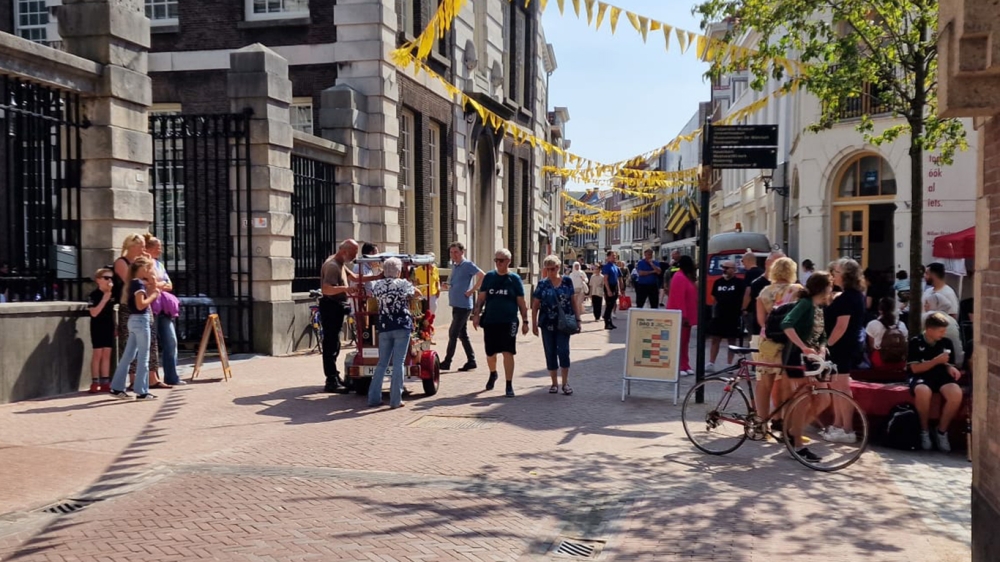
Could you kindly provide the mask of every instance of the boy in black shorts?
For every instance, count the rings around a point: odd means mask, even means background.
[[[944,336],[950,322],[943,314],[938,312],[928,316],[924,323],[924,333],[911,339],[909,345],[907,368],[911,376],[909,384],[911,392],[914,396],[921,425],[921,445],[924,450],[930,450],[933,446],[928,426],[929,411],[932,397],[935,392],[939,392],[944,400],[941,417],[937,429],[934,433],[938,449],[943,452],[950,452],[950,445],[947,433],[949,425],[961,406],[963,394],[957,383],[962,374],[955,366],[954,344]]]
[[[520,312],[522,333],[527,334],[528,326],[526,305],[522,280],[517,274],[509,270],[512,255],[506,248],[496,251],[494,263],[497,269],[486,274],[481,284],[473,312],[473,325],[477,330],[482,325],[488,365],[490,372],[485,390],[492,390],[498,377],[496,362],[496,357],[499,353],[503,358],[506,382],[506,397],[515,397],[512,382],[518,325],[518,312]]]
[[[110,392],[110,362],[112,349],[115,342],[114,305],[111,301],[111,296],[113,281],[113,270],[108,268],[99,268],[95,274],[94,279],[98,288],[89,295],[88,303],[91,320],[90,326],[92,349],[93,347],[91,367],[92,383],[88,393]]]

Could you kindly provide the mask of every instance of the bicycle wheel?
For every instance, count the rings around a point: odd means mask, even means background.
[[[739,448],[747,438],[745,427],[751,415],[749,402],[744,392],[733,379],[710,378],[705,380],[691,388],[685,397],[682,407],[682,422],[686,435],[698,449],[708,454],[719,455],[727,454]],[[699,388],[704,389],[704,400],[699,404],[696,400],[696,394]]]
[[[827,388],[817,388],[796,398],[785,408],[784,419],[785,427],[784,438],[785,444],[793,458],[809,468],[820,471],[831,472],[844,469],[857,461],[866,449],[869,441],[869,426],[867,418],[860,406],[848,395],[840,391]],[[795,447],[792,440],[797,426],[801,427],[801,434],[809,440],[800,448]],[[848,427],[834,428],[836,410],[843,422]],[[819,459],[809,460],[812,455]]]

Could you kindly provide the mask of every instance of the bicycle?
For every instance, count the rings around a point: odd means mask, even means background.
[[[320,314],[319,299],[323,297],[321,291],[314,289],[309,292],[310,297],[316,302],[309,306],[311,327],[316,344],[312,350],[321,354],[324,336],[321,313]],[[356,331],[354,327],[355,320],[353,315],[346,315],[341,332],[341,341],[350,345],[356,343]]]
[[[780,438],[793,458],[811,469],[827,472],[841,470],[856,462],[867,448],[869,437],[869,424],[866,416],[856,401],[846,393],[819,385],[829,382],[836,373],[836,365],[814,355],[803,358],[819,365],[816,369],[750,361],[745,356],[758,350],[745,347],[729,346],[730,351],[741,356],[733,374],[733,367],[715,374],[692,387],[685,397],[682,407],[682,421],[685,433],[694,446],[707,454],[722,455],[736,451],[746,440],[763,441],[769,436],[776,440],[780,437],[766,427],[781,414],[787,426],[794,426],[788,420],[804,420],[801,436],[819,460],[802,455],[804,449],[796,450],[793,435],[783,430]],[[776,407],[765,420],[757,416],[753,385],[755,377],[753,370],[758,367],[802,370],[805,378],[814,380],[800,386],[789,398]],[[854,432],[835,440],[827,433],[823,423],[830,420],[833,408],[839,408],[845,416],[850,418]]]

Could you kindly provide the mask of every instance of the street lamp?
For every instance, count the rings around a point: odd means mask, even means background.
[[[788,186],[773,186],[773,181],[774,169],[765,169],[760,173],[765,187],[765,192],[772,191],[783,197],[787,197],[789,193],[789,189]]]

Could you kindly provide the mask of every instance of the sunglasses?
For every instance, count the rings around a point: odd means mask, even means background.
[[[495,258],[494,261],[496,263],[502,263],[510,261],[509,259],[503,258]]]
[[[560,268],[557,266],[550,266],[543,269],[547,270],[556,271]]]
[[[101,276],[100,279],[110,281],[114,280],[112,276]]]

